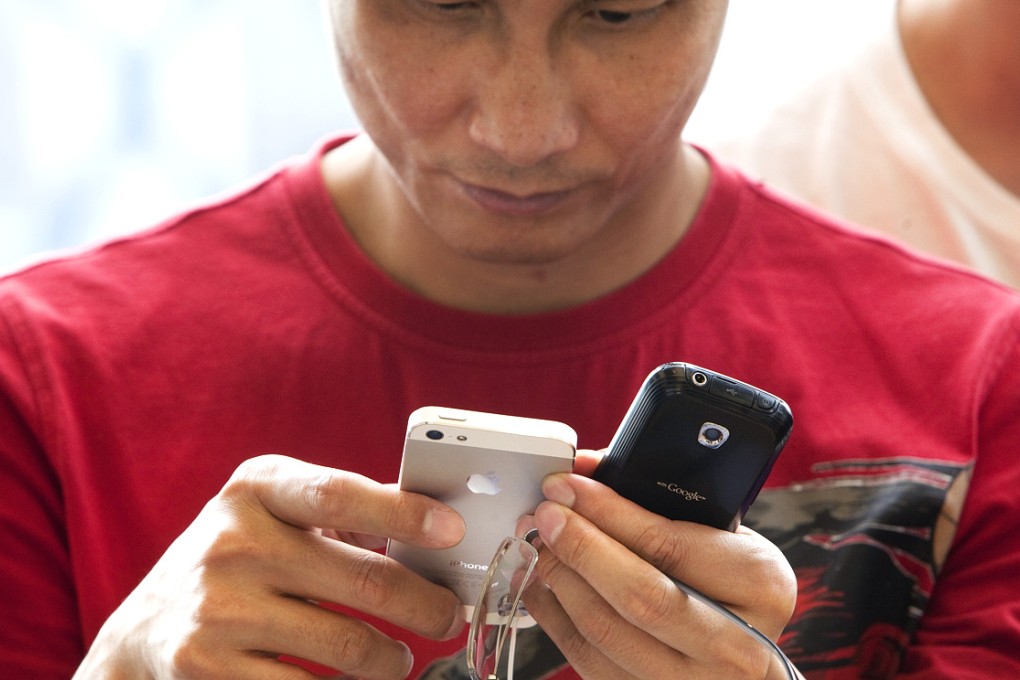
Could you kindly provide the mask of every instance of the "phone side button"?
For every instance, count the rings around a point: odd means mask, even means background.
[[[769,394],[760,391],[757,395],[754,405],[756,409],[766,412],[772,412],[777,408],[778,402],[777,398]]]

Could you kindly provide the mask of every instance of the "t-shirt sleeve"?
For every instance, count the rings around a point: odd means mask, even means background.
[[[32,387],[32,376],[28,370],[24,344],[15,341],[15,324],[8,313],[12,307],[0,297],[0,500],[0,597],[4,610],[0,620],[0,655],[3,677],[53,679],[70,677],[83,655],[83,645],[64,521],[64,506],[57,473],[41,444],[41,427],[33,408],[40,396]]]
[[[909,647],[901,678],[993,678],[1020,677],[1020,583],[1020,407],[1020,321],[1014,319],[1013,332],[1004,342],[1005,350],[997,354],[999,360],[984,382],[988,385],[974,406],[976,459],[971,484],[954,541],[913,644]]]

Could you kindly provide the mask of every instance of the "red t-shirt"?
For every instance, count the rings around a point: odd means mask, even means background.
[[[782,644],[808,677],[891,677],[901,665],[921,677],[1006,677],[1020,672],[1020,532],[1020,466],[1015,461],[1020,432],[1020,299],[1007,289],[798,208],[718,164],[705,205],[683,241],[645,276],[613,294],[564,312],[508,317],[462,312],[423,300],[387,278],[354,244],[332,205],[319,171],[320,149],[243,191],[178,217],[152,230],[8,276],[0,281],[0,664],[8,677],[67,678],[100,626],[243,459],[273,451],[395,482],[407,415],[422,405],[443,405],[565,421],[578,431],[582,448],[605,447],[644,376],[664,361],[689,361],[755,384],[788,400],[797,420],[793,435],[747,522],[779,544],[797,570],[802,598]],[[464,640],[435,644],[403,634],[416,656],[416,674],[431,660],[459,654]],[[961,507],[958,529],[943,566],[942,557]]]

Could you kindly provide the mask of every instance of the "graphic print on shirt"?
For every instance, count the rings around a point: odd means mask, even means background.
[[[878,679],[895,676],[904,651],[926,607],[937,575],[949,549],[970,480],[971,466],[909,458],[891,458],[816,464],[810,481],[762,491],[744,521],[781,548],[797,574],[799,593],[796,611],[780,640],[781,646],[807,680]],[[518,640],[516,674],[530,679],[548,677],[564,664],[563,657],[538,627],[522,631]],[[468,676],[463,655],[437,661],[419,676],[424,680],[466,680]]]
[[[961,508],[970,482],[971,466],[908,458],[818,463],[811,471],[819,476],[809,482],[761,492],[745,522],[779,546],[797,573],[799,596],[796,610],[779,643],[805,676],[830,678],[888,678],[896,675],[904,651],[921,618],[954,535]]]

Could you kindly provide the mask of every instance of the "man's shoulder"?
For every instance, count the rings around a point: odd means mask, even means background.
[[[152,225],[77,247],[43,253],[0,276],[0,292],[12,290],[44,290],[56,287],[66,292],[77,286],[139,275],[151,276],[160,272],[180,274],[208,259],[225,257],[230,250],[252,248],[279,224],[273,213],[279,212],[281,174],[286,170],[279,169],[225,192],[196,203]],[[125,285],[131,286],[131,279],[125,279]]]
[[[93,271],[107,271],[125,267],[149,265],[167,259],[201,256],[212,248],[235,244],[243,249],[257,251],[268,235],[286,223],[301,219],[304,215],[295,214],[296,209],[307,210],[310,202],[319,212],[330,209],[320,170],[320,158],[329,149],[348,140],[350,135],[324,139],[308,153],[290,158],[236,186],[185,207],[155,224],[80,247],[41,254],[8,272],[0,272],[0,288],[55,279],[63,280]]]
[[[929,254],[895,238],[824,211],[760,182],[746,179],[739,217],[743,222],[744,246],[751,252],[760,252],[772,267],[793,272],[793,279],[813,283],[813,290],[837,290],[847,299],[860,299],[878,310],[890,305],[909,305],[931,309],[941,308],[952,302],[958,305],[958,314],[966,315],[975,310],[1011,310],[1015,314],[1020,302],[1020,291],[992,279],[969,267]]]

